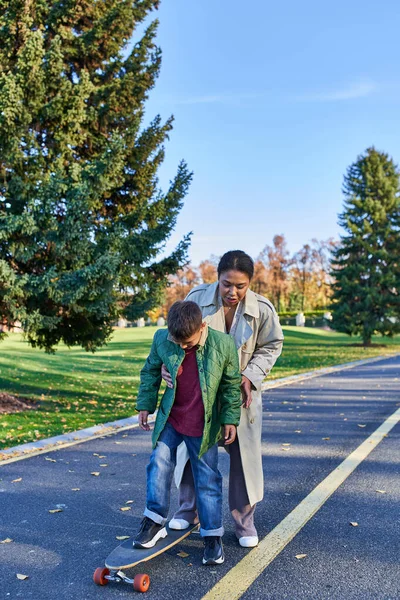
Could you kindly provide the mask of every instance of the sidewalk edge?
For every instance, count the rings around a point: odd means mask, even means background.
[[[138,427],[138,416],[134,416],[123,419],[98,425],[92,427],[53,437],[12,447],[5,450],[0,450],[0,466],[42,454],[59,450],[68,447],[86,442]],[[262,383],[262,391],[264,392],[277,387],[288,385],[316,377],[364,365],[399,356],[399,353],[394,353],[351,362],[315,370]],[[157,413],[149,416],[149,422],[154,422]]]

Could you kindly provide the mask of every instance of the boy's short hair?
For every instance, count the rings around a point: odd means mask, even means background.
[[[177,341],[183,341],[189,338],[199,330],[202,324],[202,314],[198,305],[191,301],[176,301],[171,307],[168,313],[167,321],[169,333]]]

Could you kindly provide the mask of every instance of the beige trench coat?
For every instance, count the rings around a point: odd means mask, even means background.
[[[251,506],[262,500],[264,491],[262,461],[261,439],[262,427],[262,403],[261,384],[272,368],[281,353],[283,341],[283,334],[278,317],[272,304],[264,297],[248,290],[245,297],[243,310],[236,328],[234,337],[239,356],[241,371],[252,383],[252,403],[248,409],[241,408],[241,418],[238,430],[238,438],[244,474],[249,501]],[[225,332],[225,319],[223,307],[218,308],[218,283],[210,284],[203,284],[193,289],[188,295],[186,299],[196,302],[201,308],[204,320],[213,328],[219,331]],[[179,486],[188,457],[186,447],[183,443],[178,450],[177,465],[175,473],[175,482]]]

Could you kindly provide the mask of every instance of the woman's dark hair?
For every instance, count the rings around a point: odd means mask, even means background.
[[[254,274],[254,263],[251,257],[243,251],[239,250],[233,250],[229,251],[222,256],[220,260],[217,268],[218,274],[218,278],[225,272],[231,270],[235,270],[245,274],[249,277],[249,280],[251,280]]]
[[[202,324],[202,314],[198,305],[191,301],[176,301],[171,307],[168,313],[167,321],[169,333],[176,341],[181,342],[189,338],[199,330]]]

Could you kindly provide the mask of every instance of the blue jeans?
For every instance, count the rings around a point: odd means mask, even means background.
[[[147,500],[144,515],[150,518],[157,523],[164,525],[167,520],[170,502],[170,490],[174,471],[176,464],[176,451],[182,440],[186,444],[190,458],[193,472],[197,505],[200,523],[200,532],[202,536],[222,536],[224,532],[222,524],[222,477],[218,469],[218,448],[217,443],[211,448],[199,459],[198,455],[203,437],[186,436],[177,432],[171,424],[167,422],[150,457],[150,461],[147,467]]]

